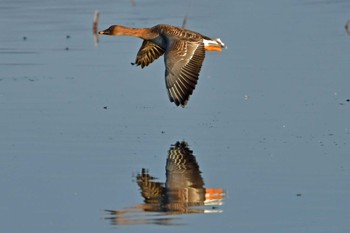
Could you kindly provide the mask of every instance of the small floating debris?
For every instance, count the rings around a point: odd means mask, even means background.
[[[65,50],[68,51],[69,49],[69,47],[66,47]]]
[[[348,35],[350,36],[350,19],[348,20],[347,21],[345,25],[345,29]]]
[[[103,109],[107,109],[109,107],[105,106],[104,105]]]
[[[93,37],[95,45],[96,46],[97,46],[99,42],[98,31],[99,15],[99,11],[97,10],[95,10],[95,12],[94,16],[92,29],[93,33]]]
[[[303,195],[301,193],[297,193],[296,195],[297,197],[301,197]]]
[[[66,39],[70,39],[71,36],[70,35],[66,35]]]
[[[25,36],[23,36],[23,40],[27,40],[27,37]]]
[[[187,24],[188,16],[187,14],[186,14],[183,19],[182,28],[184,28],[185,29]]]
[[[346,104],[350,102],[350,98],[346,99],[345,102],[347,102],[347,103],[341,102],[338,104],[342,106]]]
[[[99,12],[100,11],[96,10],[94,15],[93,24],[93,34],[97,34],[98,32],[99,15]]]
[[[185,29],[187,25],[188,17],[188,12],[186,12],[185,16],[184,16],[182,24],[182,28]],[[190,8],[191,7],[191,3],[190,1],[187,8]]]

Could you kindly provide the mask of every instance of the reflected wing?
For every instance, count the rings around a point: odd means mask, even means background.
[[[144,169],[143,168],[141,174],[138,174],[136,178],[137,178],[137,183],[139,186],[141,191],[141,195],[143,196],[145,203],[158,203],[160,202],[160,198],[164,195],[165,191],[164,186],[163,188],[162,183],[154,181],[153,181],[155,178],[149,175],[148,171]]]
[[[167,178],[166,183],[166,187],[171,190],[179,190],[184,189],[188,190],[188,188],[202,189],[204,185],[204,182],[200,174],[199,166],[196,160],[192,150],[190,150],[187,143],[183,141],[184,142],[178,142],[170,148],[167,161],[166,168],[166,172]]]
[[[205,51],[204,46],[202,42],[193,42],[181,40],[175,40],[169,47],[165,54],[165,64],[166,68],[165,72],[166,86],[168,90],[169,99],[177,105],[185,106],[197,83],[198,78],[201,67],[205,57]]]
[[[148,41],[144,40],[137,54],[136,58],[135,63],[131,63],[134,65],[138,65],[137,66],[141,65],[141,68],[143,68],[151,63],[162,55],[164,54],[164,50],[162,48],[150,41]]]

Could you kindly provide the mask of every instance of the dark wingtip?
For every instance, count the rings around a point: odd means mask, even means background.
[[[181,101],[175,100],[174,102],[177,107],[182,106],[180,107],[185,108],[188,101],[187,100],[185,101]]]
[[[184,108],[185,108],[188,102],[188,100],[185,100],[185,101],[181,103],[181,107]]]
[[[136,66],[141,66],[142,70],[146,65],[142,63],[141,64],[136,62],[131,62],[131,65]]]

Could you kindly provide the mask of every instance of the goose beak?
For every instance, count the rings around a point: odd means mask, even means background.
[[[110,29],[109,28],[98,32],[98,34],[110,35]]]
[[[99,31],[98,34],[111,35],[111,31],[109,27],[108,29],[102,30],[104,31]]]

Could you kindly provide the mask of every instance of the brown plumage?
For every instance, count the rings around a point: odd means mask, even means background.
[[[142,69],[164,54],[165,68],[165,78],[169,99],[177,105],[185,106],[197,83],[199,75],[205,56],[205,50],[221,52],[224,45],[220,39],[213,39],[195,32],[185,29],[169,25],[161,24],[150,28],[130,28],[118,25],[114,25],[103,31],[100,31],[99,34],[122,36],[122,35],[138,37],[144,40],[137,54],[135,61],[133,65],[141,66]]]

